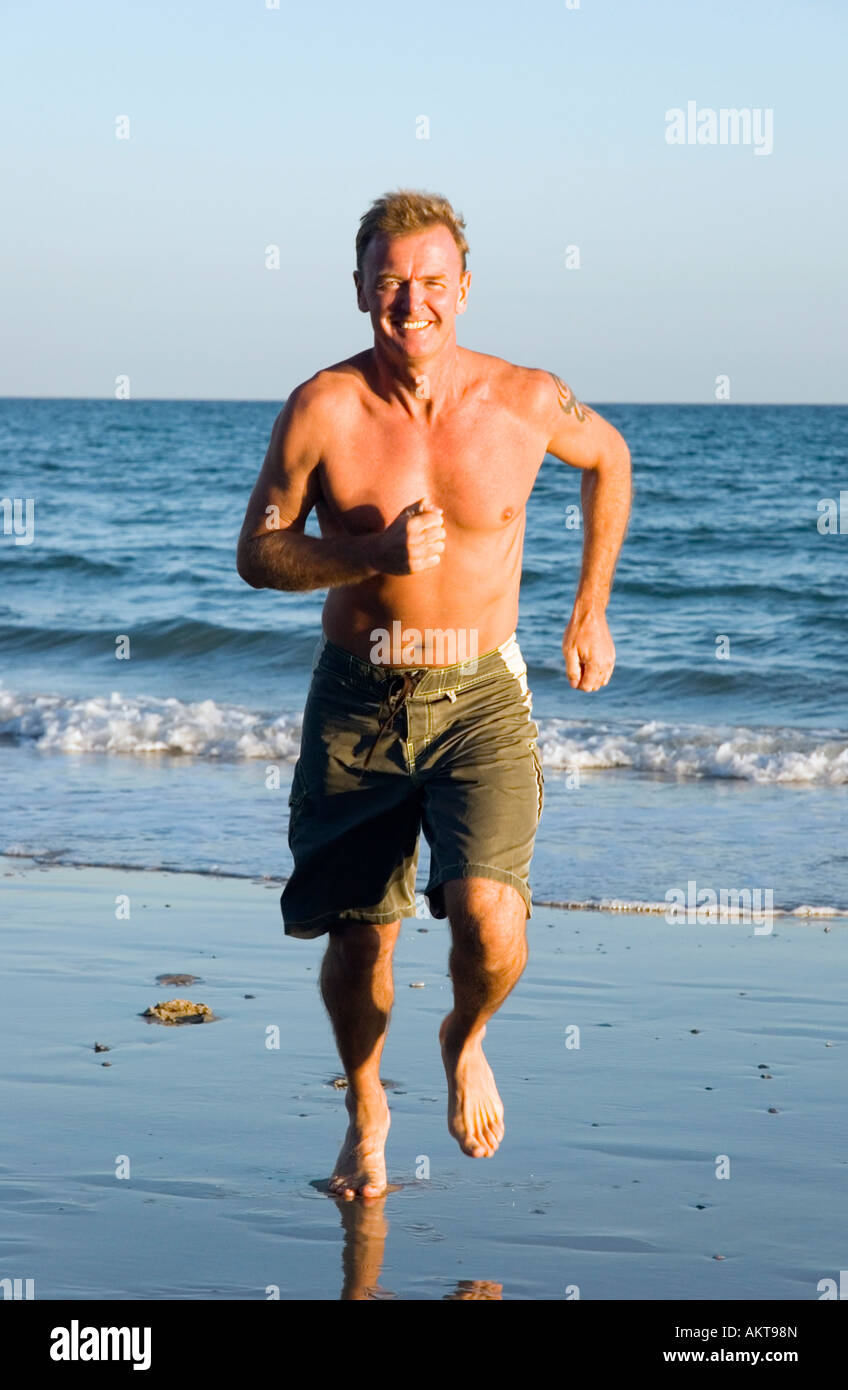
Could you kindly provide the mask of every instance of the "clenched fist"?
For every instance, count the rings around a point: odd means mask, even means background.
[[[372,563],[379,572],[396,575],[414,574],[438,565],[445,545],[446,533],[443,523],[443,510],[431,505],[427,498],[421,498],[401,511],[394,521],[379,535],[374,538],[371,550]]]
[[[583,611],[575,609],[563,639],[563,651],[569,683],[573,688],[588,691],[595,691],[607,685],[615,664],[615,647],[603,612],[591,609]]]

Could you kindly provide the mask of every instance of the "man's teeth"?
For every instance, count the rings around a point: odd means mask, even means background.
[[[402,322],[401,326],[404,330],[411,329],[421,329],[429,325],[431,321],[427,320],[428,321],[406,321]]]

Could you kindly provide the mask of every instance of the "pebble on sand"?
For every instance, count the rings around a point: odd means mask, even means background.
[[[171,999],[173,1000],[160,1002],[146,1009],[141,1016],[169,1025],[202,1023],[214,1021],[215,1017],[210,1008],[204,1004],[199,1004],[183,999]]]
[[[414,982],[410,982],[409,988],[424,988],[426,982],[420,981],[416,981]]]

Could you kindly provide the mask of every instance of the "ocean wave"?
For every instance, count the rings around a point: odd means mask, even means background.
[[[666,916],[670,909],[669,900],[659,901],[617,898],[541,900],[533,896],[533,906],[568,911],[585,911]],[[768,908],[774,917],[787,917],[825,919],[848,917],[848,906],[824,905],[803,904],[792,906]],[[720,908],[699,906],[700,914],[718,916]]]
[[[272,719],[245,708],[211,701],[186,702],[175,698],[129,697],[118,692],[84,699],[51,695],[19,695],[0,689],[0,738],[13,743],[28,743],[46,751],[69,753],[91,752],[102,753],[187,755],[216,759],[266,758],[293,761],[298,754],[301,717],[280,716]]]
[[[287,662],[296,661],[301,654],[314,648],[316,637],[303,638],[281,633],[267,622],[247,628],[183,617],[141,622],[128,617],[123,625],[81,627],[71,622],[61,627],[20,623],[0,623],[0,651],[17,654],[55,653],[59,650],[72,649],[75,655],[102,658],[104,652],[114,647],[116,632],[130,633],[134,654],[149,662],[161,657],[168,662],[220,653],[227,658],[237,655],[272,658],[280,663],[283,652]]]
[[[760,783],[791,783],[836,785],[848,783],[848,731],[820,732],[789,727],[767,728],[732,726],[687,725],[655,721],[629,726],[606,726],[599,729],[596,724],[551,719],[538,721],[540,730],[539,749],[546,767],[564,770],[629,769],[643,773],[662,774],[679,779],[736,779]]]
[[[602,723],[539,718],[539,752],[548,771],[577,772],[624,770],[679,779],[735,779],[757,783],[840,785],[848,783],[848,731],[671,723],[663,721]],[[0,687],[0,738],[8,743],[33,745],[45,751],[177,755],[234,760],[270,758],[294,762],[299,748],[302,714],[271,715],[239,705],[206,700],[189,702],[172,697],[128,696],[119,692],[84,699],[48,694],[22,695]]]

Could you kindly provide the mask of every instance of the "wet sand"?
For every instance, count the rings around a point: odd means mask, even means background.
[[[343,1297],[559,1299],[809,1299],[845,1265],[844,1196],[848,1167],[845,983],[848,925],[778,919],[770,936],[741,925],[672,926],[657,917],[536,909],[529,926],[530,958],[526,974],[489,1029],[486,1046],[506,1108],[506,1139],[492,1160],[466,1159],[448,1134],[436,1027],[449,1007],[446,923],[408,919],[396,947],[396,1004],[383,1064],[393,1123],[387,1153],[389,1180],[399,1188],[377,1203],[338,1203],[323,1192],[347,1121],[337,1059],[316,984],[323,943],[284,939],[276,885],[175,874],[42,866],[0,858],[0,905],[4,966],[0,991],[2,1142],[0,1146],[0,1277],[34,1278],[36,1299],[338,1299]],[[209,1005],[217,1020],[201,1027],[152,1027],[140,1014],[174,996]],[[197,975],[193,985],[158,985],[161,974]],[[130,919],[115,918],[116,895],[129,895]]]

